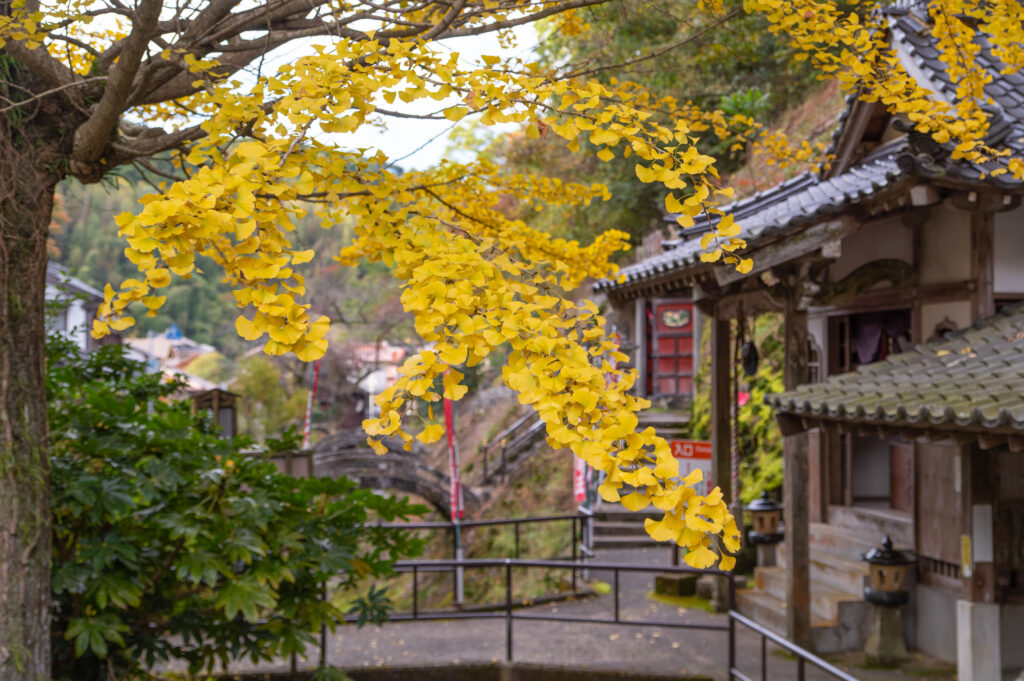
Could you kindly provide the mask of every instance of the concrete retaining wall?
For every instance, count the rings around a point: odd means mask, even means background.
[[[927,585],[917,584],[915,593],[917,621],[916,640],[916,648],[927,654],[947,662],[956,662],[957,640],[956,629],[957,625],[956,606],[956,598],[948,593]]]

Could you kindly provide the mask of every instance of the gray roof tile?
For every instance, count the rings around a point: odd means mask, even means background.
[[[766,401],[781,413],[797,415],[814,420],[833,420],[905,425],[911,427],[942,426],[973,427],[983,429],[1006,428],[1024,432],[1024,306],[1017,307],[982,321],[946,340],[922,345],[909,352],[892,356],[883,361],[860,367],[854,372],[833,377],[824,382],[804,385],[786,393],[767,396]]]
[[[903,147],[896,147],[886,154],[868,161],[845,174],[823,181],[808,172],[780,184],[773,188],[736,202],[725,208],[742,228],[741,236],[751,244],[793,225],[812,222],[822,217],[838,213],[865,196],[871,195],[890,186],[904,174],[897,165],[896,158]],[[622,285],[606,279],[595,284],[595,291],[610,290],[652,278],[665,271],[698,265],[701,252],[699,237],[711,227],[705,222],[699,222],[695,227],[684,231],[681,235],[692,237],[669,250],[622,269],[620,273],[626,279]]]
[[[858,164],[829,179],[810,173],[805,173],[725,207],[742,229],[741,236],[751,246],[792,226],[810,223],[841,212],[849,206],[873,196],[912,172],[927,177],[928,169],[920,167],[914,171],[900,170],[896,159],[907,149],[896,142],[874,151]],[[986,85],[986,92],[996,104],[989,143],[1007,145],[1017,156],[1024,155],[1024,87],[1024,74],[999,74],[1004,65],[992,55],[986,43],[978,59],[993,75],[992,83]],[[895,0],[887,11],[892,15],[893,42],[901,44],[933,83],[951,95],[955,91],[933,42],[927,20],[927,4],[921,0]],[[679,232],[680,240],[670,242],[671,249],[623,269],[620,273],[626,278],[621,284],[605,279],[594,285],[596,291],[609,291],[639,283],[671,270],[686,270],[700,264],[699,238],[716,224],[699,219],[695,227]],[[1003,166],[1004,161],[992,161],[982,165],[936,158],[938,173],[973,182],[985,182],[998,188],[1019,190],[1023,184],[1008,174],[993,176],[991,172]],[[855,99],[852,95],[839,121],[839,126],[833,137],[833,147],[847,122]]]

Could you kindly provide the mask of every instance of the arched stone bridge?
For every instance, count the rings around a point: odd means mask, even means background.
[[[450,516],[450,479],[448,475],[433,468],[424,463],[422,453],[401,451],[399,443],[386,443],[389,447],[388,454],[378,455],[365,445],[365,432],[359,429],[336,433],[322,440],[314,447],[312,464],[314,477],[348,477],[364,488],[400,491],[416,495],[424,499],[446,517]],[[464,508],[469,514],[480,506],[481,500],[478,494],[463,483]]]

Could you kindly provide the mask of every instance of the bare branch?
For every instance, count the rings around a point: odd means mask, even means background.
[[[19,101],[0,109],[0,113],[24,106],[34,101],[64,90],[70,88],[82,86],[93,82],[106,80],[106,77],[95,77],[70,83],[47,90],[36,94],[24,100]]]
[[[104,93],[88,120],[76,130],[72,155],[72,164],[79,163],[91,164],[100,158],[104,151],[128,100],[137,71],[156,26],[162,6],[161,0],[141,0],[135,14],[131,32],[126,40],[117,63],[111,70]]]

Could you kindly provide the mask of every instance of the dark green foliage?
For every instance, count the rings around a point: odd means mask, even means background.
[[[134,173],[124,178],[115,178],[107,183],[86,186],[69,179],[58,190],[62,210],[56,215],[52,229],[57,261],[71,268],[73,274],[101,291],[107,282],[116,287],[127,278],[139,278],[138,269],[124,256],[125,240],[118,235],[115,217],[123,212],[138,212],[142,208],[137,202],[139,197],[153,190]],[[243,347],[234,330],[234,319],[238,314],[228,286],[217,276],[218,266],[208,258],[201,256],[197,260],[198,270],[190,280],[173,279],[171,285],[159,292],[168,298],[157,317],[146,317],[144,307],[131,309],[138,323],[129,333],[145,336],[147,331],[162,332],[173,322],[190,338],[203,343],[233,344],[227,350],[233,352]]]
[[[127,359],[116,345],[85,356],[60,339],[51,339],[47,385],[52,446],[54,535],[53,586],[55,609],[53,626],[54,678],[86,681],[140,676],[146,668],[178,662],[193,672],[210,670],[215,663],[236,657],[263,660],[303,651],[324,621],[331,626],[345,614],[336,603],[353,600],[352,595],[325,602],[320,598],[325,581],[332,592],[355,592],[390,572],[393,560],[418,553],[422,545],[405,533],[367,525],[367,521],[403,519],[426,509],[357,488],[347,479],[295,479],[277,474],[272,463],[242,455],[243,440],[228,441],[218,437],[210,423],[192,416],[186,403],[169,401],[177,386],[145,372],[143,365]],[[354,599],[360,622],[377,622],[386,616],[387,596],[372,588],[369,597]]]
[[[766,394],[783,392],[782,362],[784,357],[782,320],[779,315],[768,314],[749,321],[748,337],[755,342],[760,356],[759,369],[753,377],[743,376],[737,360],[734,370],[740,374],[740,390],[749,393],[749,398],[743,406],[737,407],[737,434],[741,456],[740,479],[741,499],[745,504],[760,496],[762,490],[773,492],[781,487],[783,470],[782,451],[782,438],[771,407],[763,402]],[[691,424],[691,438],[707,440],[710,436],[710,350],[706,332],[701,351],[702,360],[698,375],[698,385],[692,405]]]

